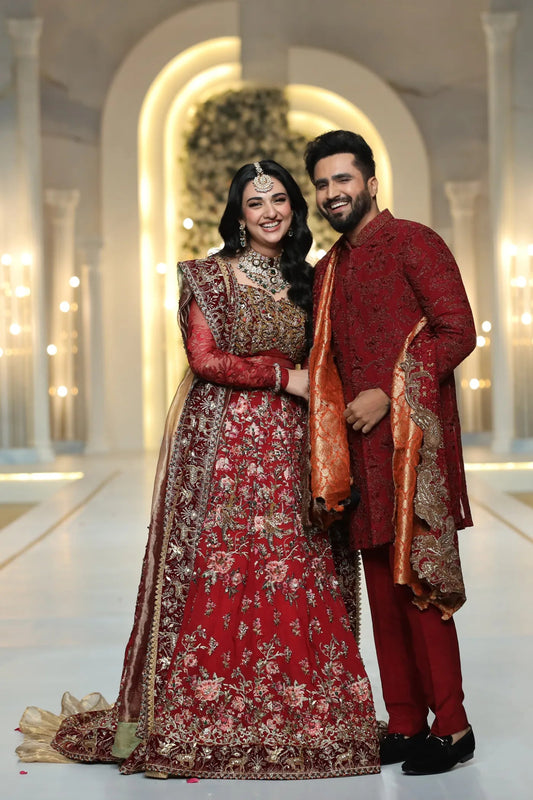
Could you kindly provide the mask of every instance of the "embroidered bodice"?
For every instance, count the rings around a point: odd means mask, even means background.
[[[298,363],[305,357],[305,333],[304,329],[305,317],[303,310],[287,299],[275,300],[272,294],[262,289],[252,286],[239,284],[237,296],[235,353],[239,355],[255,355],[261,352],[277,350],[294,362]]]
[[[291,367],[304,359],[305,350],[304,312],[287,299],[275,300],[270,293],[256,287],[238,285],[233,321],[224,323],[233,326],[233,344],[231,353],[217,347],[215,340],[206,319],[195,300],[191,300],[187,330],[186,348],[190,366],[194,373],[207,381],[236,388],[271,388],[275,386],[277,377],[273,364],[282,362],[284,367]],[[285,388],[289,373],[283,368],[281,378],[281,386]],[[229,329],[225,332],[227,340],[231,339]]]

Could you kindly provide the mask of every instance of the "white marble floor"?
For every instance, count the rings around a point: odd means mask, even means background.
[[[188,785],[184,780],[150,781],[139,775],[123,778],[113,766],[21,764],[13,753],[21,735],[15,732],[23,708],[31,703],[58,712],[61,693],[67,689],[78,697],[98,689],[111,701],[116,694],[124,646],[129,631],[146,532],[154,458],[143,456],[60,459],[50,469],[84,472],[82,479],[62,482],[42,493],[38,505],[0,531],[0,794],[3,800],[70,800],[190,798],[194,800],[300,800],[335,796],[337,800],[360,798],[379,800],[522,800],[532,797],[533,773],[531,747],[533,620],[530,588],[533,571],[533,510],[504,492],[505,487],[533,492],[533,471],[468,473],[476,527],[462,534],[462,556],[470,600],[457,616],[462,652],[467,707],[478,741],[475,759],[443,776],[413,777],[403,776],[398,765],[385,766],[379,776],[296,782],[206,781]],[[363,617],[362,652],[378,699],[378,716],[384,717],[367,608]]]

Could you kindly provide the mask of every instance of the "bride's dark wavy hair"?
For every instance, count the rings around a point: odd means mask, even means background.
[[[273,160],[263,160],[259,162],[264,173],[278,179],[283,185],[288,195],[293,215],[291,224],[292,236],[286,235],[281,243],[283,248],[280,263],[280,269],[284,278],[289,284],[288,296],[296,304],[306,311],[308,341],[310,337],[312,314],[312,295],[313,269],[305,260],[312,243],[312,234],[307,224],[308,206],[297,183],[286,169]],[[242,166],[233,177],[229,190],[227,203],[219,225],[219,231],[224,243],[219,255],[233,258],[243,250],[240,240],[239,222],[243,215],[242,200],[245,186],[257,176],[254,165],[250,163]]]

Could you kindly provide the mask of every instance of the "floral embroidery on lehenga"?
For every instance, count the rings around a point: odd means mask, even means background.
[[[307,413],[302,401],[270,389],[228,390],[197,380],[192,388],[183,411],[170,459],[164,509],[165,542],[161,552],[157,606],[152,627],[149,659],[144,671],[142,711],[137,733],[140,743],[120,766],[125,774],[146,770],[213,778],[306,778],[379,772],[377,733],[370,686],[354,639],[355,621],[348,618],[327,535],[303,526],[302,509],[308,498],[302,477],[307,456]],[[293,360],[303,355],[303,327],[292,324],[299,311],[287,302],[277,303],[261,290],[239,289],[233,352],[243,355],[253,354],[258,315],[262,315],[260,351],[276,347]],[[90,739],[91,714],[65,720],[54,745],[66,755],[84,760],[112,760],[110,735],[118,713],[116,708],[92,717],[95,733]],[[208,469],[208,490],[198,506],[198,485],[207,479],[201,468]],[[91,739],[91,754],[83,747]],[[346,573],[342,586],[351,583]]]

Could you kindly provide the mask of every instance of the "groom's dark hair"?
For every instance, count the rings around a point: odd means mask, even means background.
[[[372,150],[363,137],[351,131],[337,130],[324,133],[308,143],[304,155],[306,170],[314,183],[314,173],[317,162],[323,158],[341,153],[349,153],[353,155],[355,165],[363,175],[365,182],[375,175],[375,163]]]

